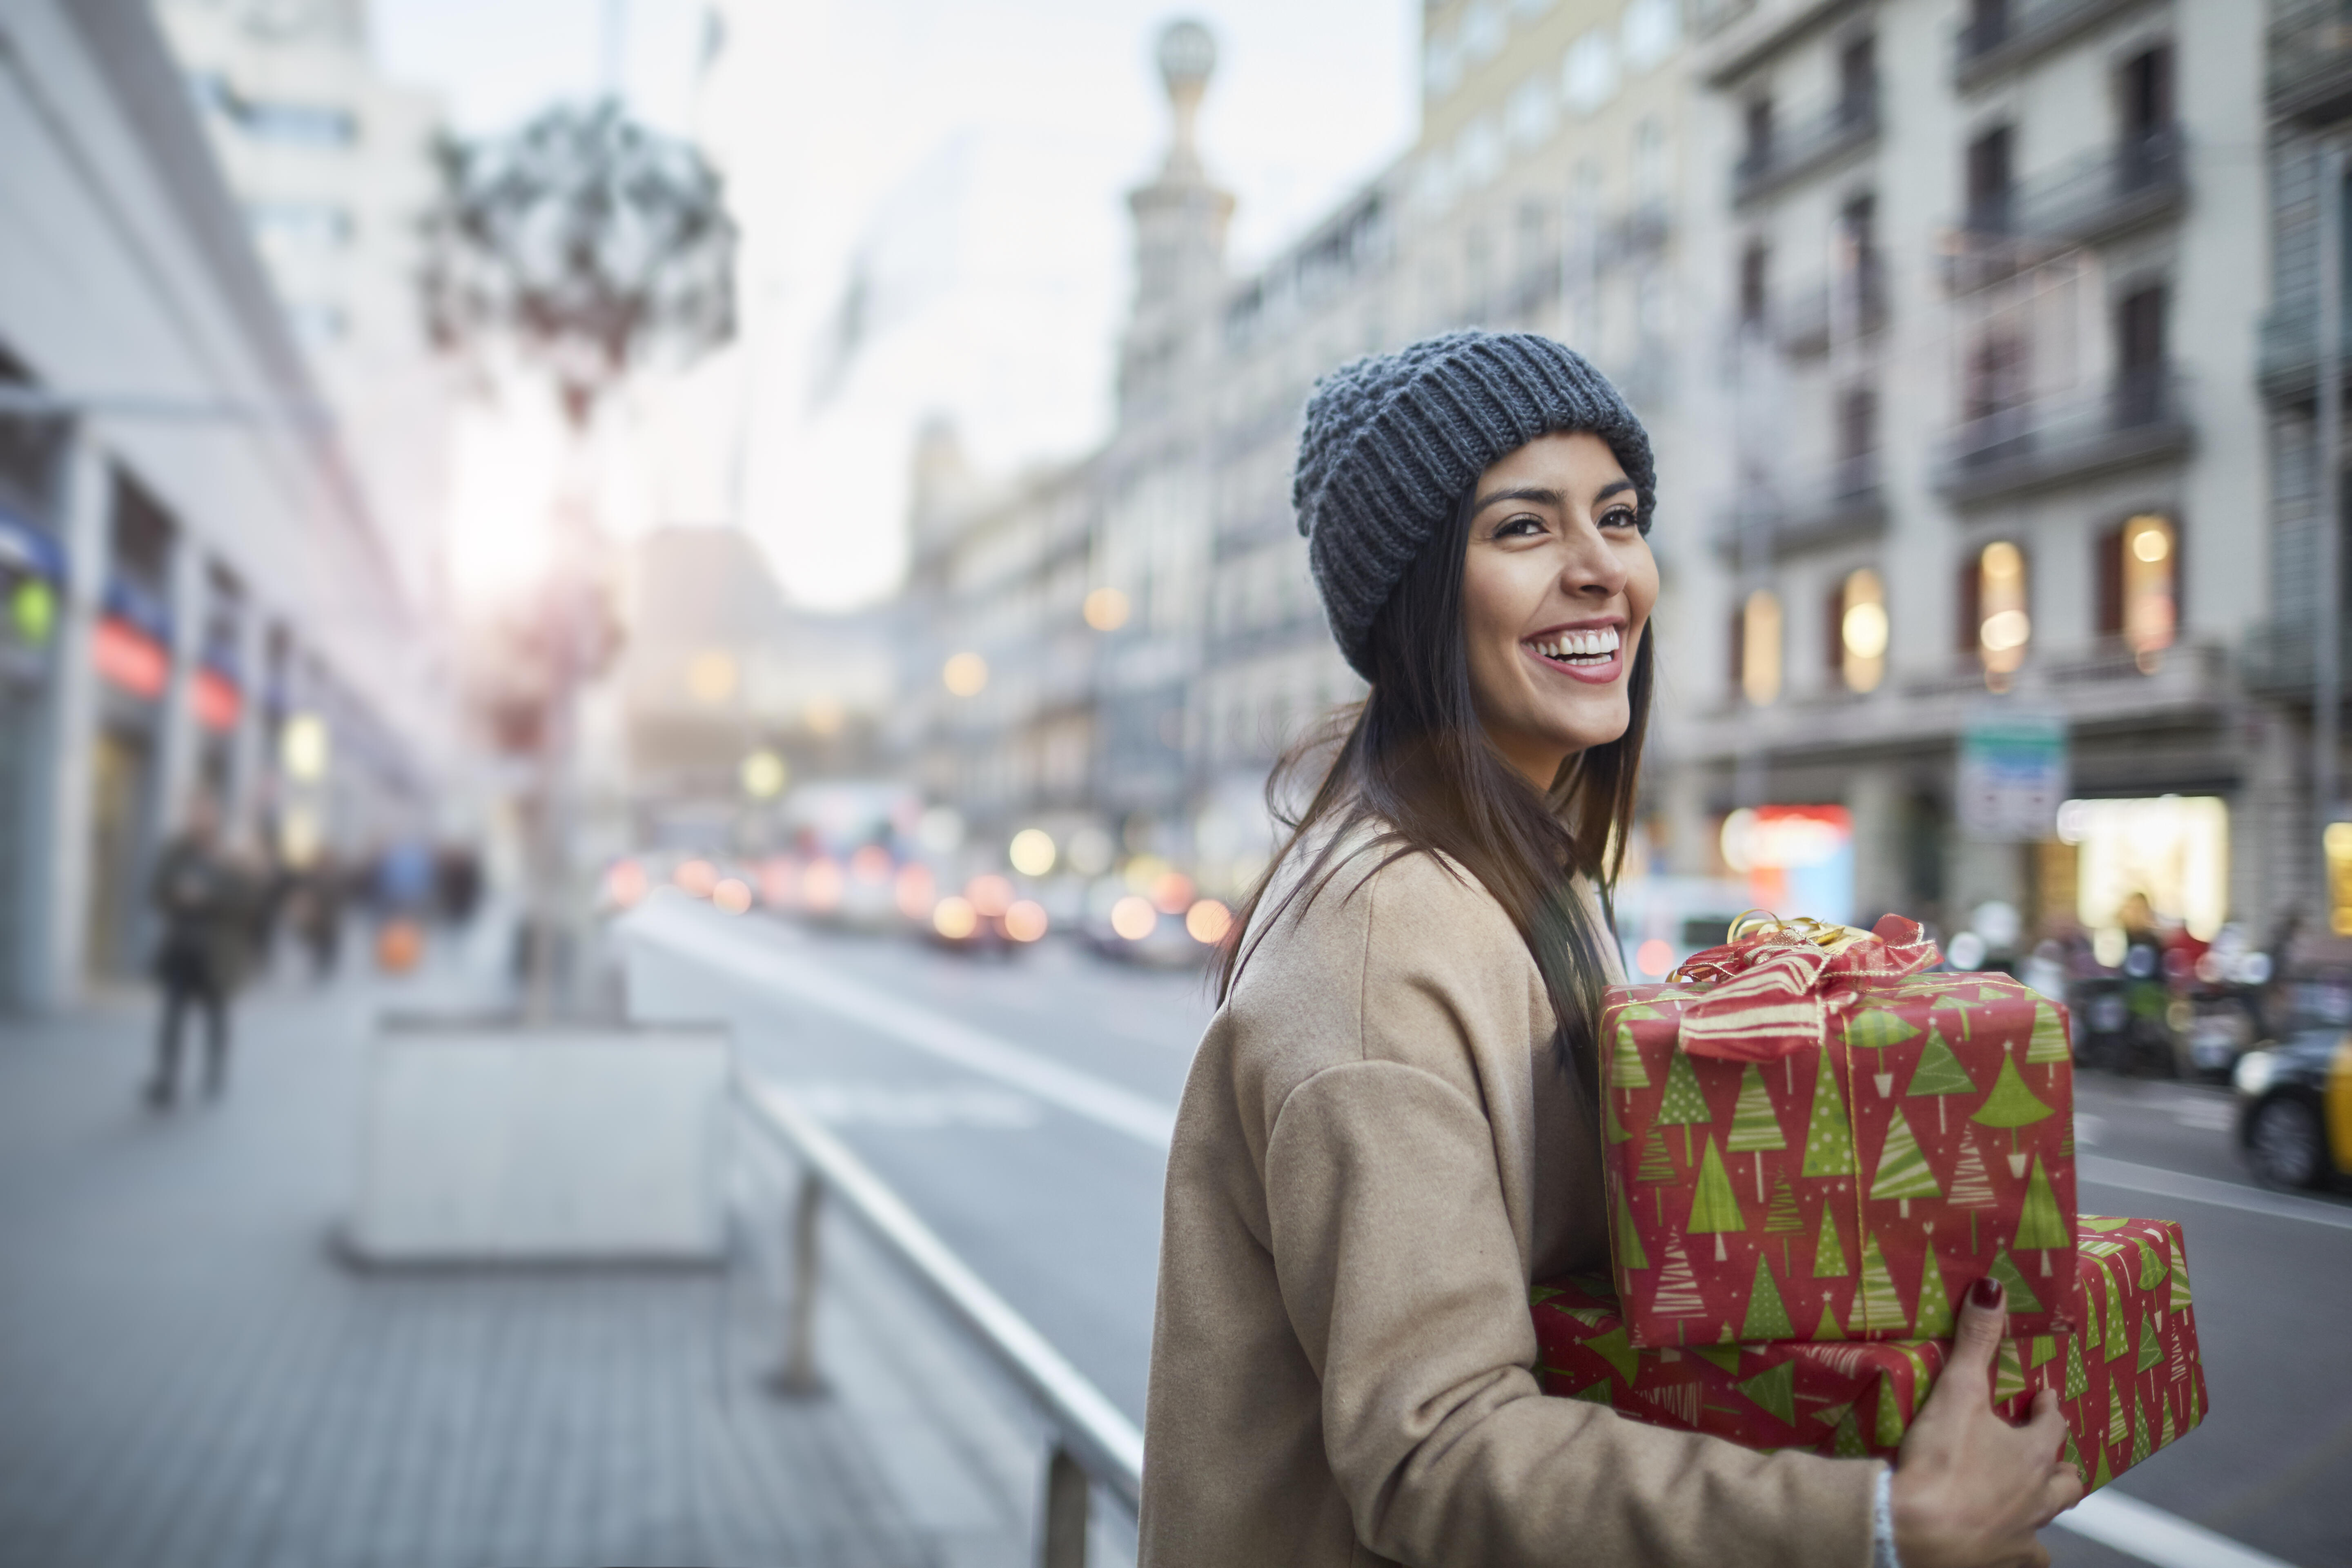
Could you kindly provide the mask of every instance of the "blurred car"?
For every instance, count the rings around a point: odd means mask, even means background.
[[[2302,1030],[2278,1044],[2240,1056],[2232,1077],[2241,1107],[2238,1131],[2242,1152],[2256,1179],[2268,1186],[2292,1190],[2319,1186],[2335,1174],[2352,1174],[2352,1032],[2330,1026]]]

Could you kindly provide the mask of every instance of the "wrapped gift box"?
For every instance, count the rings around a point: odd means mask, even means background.
[[[1914,925],[1889,916],[1874,936],[1853,931],[1810,952],[1757,938],[1709,954],[1718,982],[1612,986],[1604,1013],[1602,1118],[1617,1291],[1634,1345],[1666,1346],[1794,1339],[1925,1339],[1948,1333],[1959,1291],[1986,1273],[2004,1280],[2020,1335],[2070,1331],[2076,1325],[2072,1069],[2065,1010],[2006,975],[1905,973],[1937,959]],[[1776,973],[1784,959],[1808,973]]]
[[[1532,1294],[1545,1392],[1602,1403],[1645,1423],[1717,1436],[1757,1449],[1800,1448],[1832,1456],[1892,1458],[1945,1363],[1949,1341],[1786,1342],[1643,1349],[1633,1344],[1605,1281],[1591,1279],[1538,1286]],[[2084,1323],[2080,1333],[2029,1335],[2004,1340],[1994,1371],[1992,1395],[2009,1419],[2024,1420],[2037,1388],[2057,1389],[2069,1431],[2068,1453],[2095,1489],[2197,1426],[2208,1409],[2180,1226],[2172,1221],[2084,1217],[2075,1270],[2082,1283]]]

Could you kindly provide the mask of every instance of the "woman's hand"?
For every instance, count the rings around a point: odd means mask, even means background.
[[[2043,1568],[2051,1560],[2034,1532],[2083,1497],[2084,1483],[2074,1466],[2059,1458],[2066,1434],[2056,1394],[2046,1387],[2036,1394],[2028,1424],[2013,1427],[1994,1410],[1990,1393],[1990,1373],[2007,1321],[2002,1288],[1987,1278],[1972,1288],[1960,1313],[1951,1357],[1902,1445],[1890,1491],[1896,1547],[1902,1568]]]

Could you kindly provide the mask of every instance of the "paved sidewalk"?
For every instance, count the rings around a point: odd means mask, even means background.
[[[833,1227],[820,1344],[833,1397],[789,1403],[761,1386],[781,1342],[780,1171],[748,1146],[740,1163],[736,1258],[719,1270],[353,1273],[331,1244],[349,1191],[367,1020],[378,1004],[416,1005],[418,989],[352,987],[328,993],[273,992],[245,1007],[226,1097],[158,1114],[139,1104],[152,1010],[122,1001],[61,1021],[0,1026],[0,1568],[123,1568],[639,1564],[1003,1565],[1028,1562],[1040,1441],[1013,1401],[886,1268]]]

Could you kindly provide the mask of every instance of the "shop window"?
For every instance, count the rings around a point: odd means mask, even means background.
[[[2098,629],[2103,637],[2119,639],[2143,672],[2153,672],[2177,636],[2179,541],[2172,521],[2154,513],[2134,516],[2101,538],[2098,561]]]
[[[1998,541],[1984,546],[1962,570],[1960,583],[1962,647],[1977,654],[1991,689],[2006,690],[2011,675],[2023,664],[2031,637],[2028,600],[2027,564],[2022,552],[2012,542]]]
[[[1890,630],[1883,581],[1874,570],[1864,567],[1847,574],[1830,596],[1832,615],[1828,641],[1832,669],[1848,689],[1862,694],[1874,689],[1884,679]]]
[[[1735,676],[1739,691],[1752,706],[1767,706],[1776,701],[1781,690],[1783,611],[1777,595],[1761,588],[1748,595],[1735,620]]]

